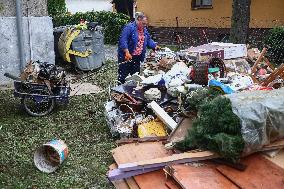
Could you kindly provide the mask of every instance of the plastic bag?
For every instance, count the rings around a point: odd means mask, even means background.
[[[232,104],[232,109],[235,114],[240,118],[241,122],[241,130],[242,136],[245,142],[245,148],[242,155],[248,155],[259,150],[265,145],[267,145],[279,139],[284,138],[284,88],[276,90],[268,91],[248,91],[239,93],[235,93],[230,95],[226,95],[227,98],[229,98]]]

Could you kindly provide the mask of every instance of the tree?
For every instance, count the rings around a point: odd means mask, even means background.
[[[118,13],[122,13],[129,16],[131,17],[129,18],[133,18],[133,8],[134,0],[113,0],[112,2],[115,6],[115,8]]]
[[[231,42],[236,43],[246,43],[247,41],[248,34],[249,30],[250,14],[250,10],[251,0],[233,0],[232,9],[233,7],[231,22],[231,27],[230,38]]]

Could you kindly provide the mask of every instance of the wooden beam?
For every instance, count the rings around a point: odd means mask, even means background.
[[[168,142],[173,143],[179,142],[183,140],[184,140],[184,139],[188,133],[188,131],[191,127],[192,129],[192,124],[195,117],[191,117],[189,118],[185,118],[180,121],[175,129],[173,130],[168,138]]]
[[[147,142],[143,143],[133,143],[120,146],[112,150],[113,157],[116,162],[118,165],[120,164],[136,162],[144,160],[148,160],[157,158],[166,157],[172,155],[172,151],[167,151],[162,143],[163,142]]]
[[[117,145],[121,146],[119,145],[121,145],[133,143],[137,143],[152,142],[166,141],[169,138],[166,136],[162,136],[164,137],[151,137],[139,138],[135,138],[121,139],[116,141]]]
[[[252,75],[254,75],[257,70],[257,67],[258,65],[262,60],[267,51],[267,48],[263,48],[263,49],[257,59],[252,68]]]
[[[191,153],[193,152],[188,153],[176,154],[170,156],[159,158],[148,160],[131,163],[127,163],[118,165],[118,169],[122,171],[130,171],[153,168],[162,168],[167,165],[170,164],[188,163],[198,161],[212,159],[218,157],[216,154],[209,151],[201,151],[203,152],[199,152]]]
[[[128,185],[129,188],[132,189],[140,189],[140,188],[136,182],[133,177],[129,177],[131,178],[126,178],[125,180]]]
[[[280,140],[279,140],[272,143],[263,147],[260,151],[268,151],[273,150],[280,149],[284,148],[284,139]]]
[[[266,57],[263,57],[264,60],[270,69],[271,68],[274,72],[275,68]]]
[[[215,164],[204,164],[204,165],[197,167],[190,165],[175,165],[169,166],[172,178],[180,185],[182,189],[239,189],[239,187],[237,186],[229,180],[216,170],[216,168]]]
[[[216,158],[220,157],[218,155],[212,152],[208,151],[203,151],[199,152],[191,152],[179,154],[172,154],[174,155],[158,158],[141,161],[130,163],[118,164],[118,169],[122,171],[131,171],[143,169],[154,168],[162,168],[167,165],[170,164],[174,164],[187,163],[199,161],[203,160],[207,160]],[[270,144],[265,146],[261,149],[258,151],[265,151],[284,148],[284,139],[283,139]]]
[[[277,76],[280,76],[283,80],[284,78],[283,76],[284,72],[284,64],[281,64],[278,68],[273,71],[261,84],[264,86],[267,86],[268,85],[275,80]]]
[[[240,187],[238,188],[247,189],[257,188],[274,189],[283,189],[284,187],[283,177],[284,173],[284,169],[271,162],[259,154],[255,154],[242,159],[241,163],[248,165],[245,171],[239,171],[224,165],[217,167],[217,170],[234,183]]]
[[[112,183],[116,189],[131,189],[125,181],[124,179],[120,179],[122,180],[118,180],[112,181]],[[117,168],[117,165],[115,164],[113,164],[109,166],[109,169],[112,170]]]
[[[177,127],[177,123],[160,107],[155,101],[152,101],[148,106],[150,107],[163,123],[167,125],[166,126],[170,129],[173,130]]]
[[[119,169],[110,170],[108,173],[108,178],[110,181],[114,181],[123,179],[130,178],[130,177],[146,173],[158,170],[161,168],[159,167],[156,167],[152,168],[148,168],[136,170],[130,171],[123,171]]]

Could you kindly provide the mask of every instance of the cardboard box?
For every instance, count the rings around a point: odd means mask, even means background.
[[[210,59],[212,57],[217,57],[223,59],[224,59],[224,51],[221,47],[217,46],[209,45],[210,44],[207,44],[199,46],[195,47],[192,47],[186,50],[188,55],[193,54],[196,56],[196,60],[198,61],[202,61],[208,59]]]
[[[220,48],[224,50],[224,59],[231,59],[245,57],[247,56],[247,49],[246,44],[239,44],[227,43],[213,42],[209,44],[213,46],[218,46]]]

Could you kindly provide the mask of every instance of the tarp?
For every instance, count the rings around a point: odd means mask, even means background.
[[[232,109],[235,114],[240,118],[241,122],[241,128],[242,136],[245,142],[244,156],[256,151],[266,145],[278,139],[284,138],[284,88],[276,90],[268,91],[249,91],[227,95],[225,97],[229,98],[232,104]]]

